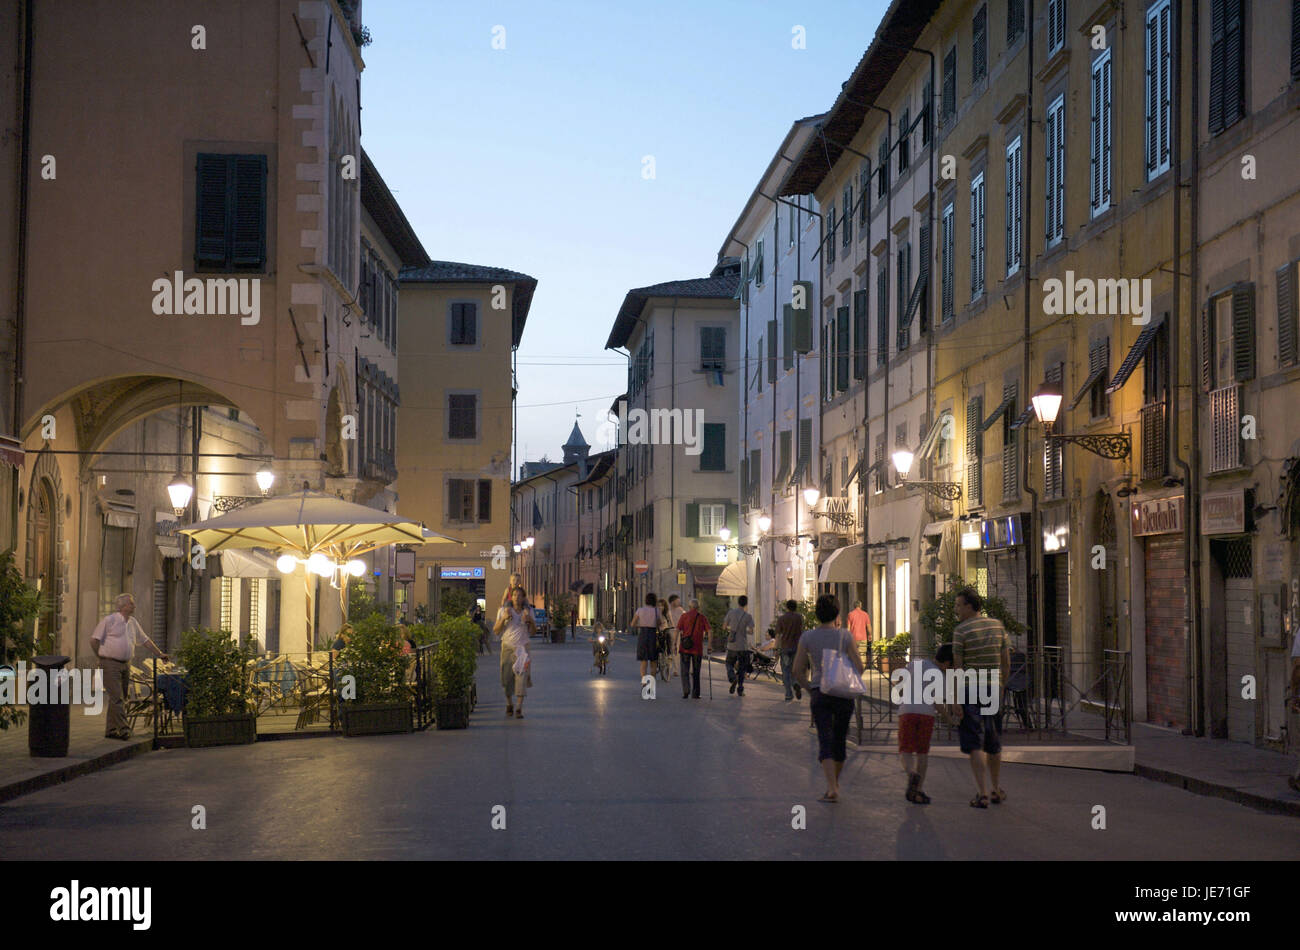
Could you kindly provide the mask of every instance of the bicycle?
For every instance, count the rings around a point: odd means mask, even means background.
[[[671,680],[673,673],[672,663],[674,655],[671,650],[671,637],[667,634],[660,634],[658,638],[658,658],[656,662],[656,672],[666,683]]]

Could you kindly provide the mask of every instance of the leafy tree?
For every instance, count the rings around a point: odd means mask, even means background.
[[[354,634],[335,662],[336,675],[341,679],[345,674],[354,677],[356,693],[355,700],[341,700],[345,702],[368,703],[391,703],[409,700],[409,689],[405,677],[409,659],[402,655],[397,640],[397,627],[375,613],[354,624]]]
[[[711,631],[711,650],[719,650],[725,647],[726,636],[722,628],[725,615],[729,608],[727,599],[702,591],[698,596],[700,603],[700,610],[705,616],[709,623]]]
[[[473,594],[462,587],[456,586],[443,587],[441,598],[441,605],[437,616],[439,621],[452,618],[467,617],[476,600]]]
[[[927,603],[920,612],[919,618],[930,645],[936,649],[939,645],[951,642],[954,629],[958,622],[955,610],[955,599],[958,592],[968,585],[962,577],[951,574],[947,579],[944,593]],[[991,595],[984,598],[984,614],[1001,622],[1009,635],[1019,635],[1025,631],[1025,626],[1012,615],[1004,600]]]
[[[254,711],[250,703],[248,666],[253,657],[250,649],[237,643],[228,632],[201,628],[184,633],[178,659],[186,671],[186,690],[185,715],[192,717],[205,717],[244,714]]]

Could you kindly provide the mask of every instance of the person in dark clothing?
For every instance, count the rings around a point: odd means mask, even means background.
[[[790,600],[785,603],[786,611],[776,622],[776,631],[777,645],[780,657],[786,702],[802,698],[801,686],[793,676],[793,664],[799,641],[804,629],[803,618],[798,611],[798,603],[794,600]]]
[[[827,790],[820,800],[829,803],[839,802],[839,777],[846,759],[847,735],[854,708],[853,699],[821,692],[823,660],[827,650],[844,654],[860,677],[864,669],[861,657],[848,630],[834,626],[840,611],[839,601],[832,595],[824,594],[816,602],[815,611],[819,626],[802,633],[796,654],[794,668],[795,674],[810,692],[810,706],[818,732],[819,744],[818,758],[826,778]]]

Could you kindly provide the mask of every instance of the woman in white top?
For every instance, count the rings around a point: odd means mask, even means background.
[[[640,662],[641,681],[644,681],[649,663],[657,661],[658,655],[657,638],[661,620],[657,605],[658,599],[654,593],[646,593],[645,604],[634,613],[631,625],[636,632],[637,642],[637,658]]]
[[[530,635],[536,631],[535,619],[527,604],[527,596],[523,588],[516,587],[513,593],[513,605],[500,608],[494,629],[501,637],[501,682],[507,698],[506,717],[523,718],[522,707],[529,679],[528,670],[518,676],[514,671],[515,661],[520,652],[527,658]]]

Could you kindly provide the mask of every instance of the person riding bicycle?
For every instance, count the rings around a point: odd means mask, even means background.
[[[673,664],[675,632],[667,601],[660,598],[658,605],[658,623],[657,642],[660,668],[666,668],[667,676],[671,677]]]

